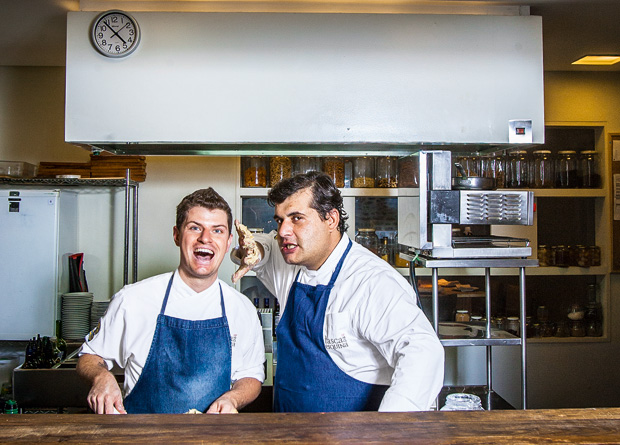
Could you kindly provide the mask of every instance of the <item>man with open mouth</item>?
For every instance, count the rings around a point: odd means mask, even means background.
[[[173,238],[180,251],[180,262],[176,271],[155,276],[124,287],[113,298],[107,311],[81,348],[77,371],[92,385],[87,403],[95,413],[184,413],[188,412],[233,413],[258,397],[264,377],[264,348],[262,330],[253,305],[245,296],[218,279],[218,270],[232,242],[232,212],[226,201],[212,188],[197,191],[185,197],[177,207],[176,224],[173,229]],[[113,374],[109,371],[115,365],[124,369],[124,398]]]
[[[261,281],[278,299],[283,310],[276,332],[278,343],[278,362],[274,385],[274,410],[279,412],[384,411],[413,411],[430,409],[443,385],[444,354],[442,346],[427,318],[418,306],[414,291],[407,281],[385,261],[347,236],[346,214],[340,192],[328,176],[317,172],[311,172],[280,181],[268,194],[269,203],[275,207],[274,218],[278,225],[277,233],[257,234],[253,240],[238,227],[239,247],[233,250],[231,257],[240,267],[233,277],[234,282],[252,268]]]

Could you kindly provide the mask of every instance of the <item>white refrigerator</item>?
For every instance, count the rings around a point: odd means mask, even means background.
[[[77,243],[77,193],[70,191],[32,189],[0,189],[0,340],[27,340],[39,334],[52,337],[55,333],[55,321],[59,319],[61,293],[68,291],[69,282],[68,273],[68,255],[76,253]]]

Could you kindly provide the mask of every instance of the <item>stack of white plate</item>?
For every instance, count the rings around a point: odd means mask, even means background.
[[[89,292],[75,292],[62,295],[61,313],[62,325],[62,338],[69,340],[83,339],[87,335],[90,330],[90,311],[93,298],[93,294]]]
[[[93,301],[91,306],[90,319],[90,330],[92,330],[96,327],[98,323],[100,318],[104,315],[109,305],[109,301]]]

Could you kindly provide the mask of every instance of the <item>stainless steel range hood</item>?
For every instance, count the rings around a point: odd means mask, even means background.
[[[531,144],[544,143],[542,28],[540,17],[513,16],[354,14],[133,13],[142,31],[140,46],[130,56],[120,59],[107,58],[96,52],[89,41],[90,26],[97,13],[72,11],[68,15],[66,82],[66,142],[122,154],[233,155],[255,153],[407,153],[429,145],[483,152],[510,147],[509,120],[531,119]]]

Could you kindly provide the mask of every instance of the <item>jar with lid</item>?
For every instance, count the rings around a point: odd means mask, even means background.
[[[579,245],[577,247],[576,245],[577,251],[577,266],[582,267],[589,267],[591,266],[591,262],[589,253],[588,248],[587,246]]]
[[[561,245],[556,246],[552,246],[552,255],[554,259],[554,266],[559,267],[569,267],[569,250],[567,246]]]
[[[390,248],[389,247],[388,243],[388,239],[387,237],[383,237],[380,242],[378,248],[378,253],[377,251],[378,256],[387,262],[391,264]]]
[[[601,183],[599,164],[599,156],[597,152],[593,150],[588,150],[580,152],[579,159],[578,174],[580,187],[585,188],[596,188],[600,187]]]
[[[507,188],[527,188],[529,185],[528,172],[529,174],[529,159],[526,151],[522,150],[515,150],[508,154],[507,175]]]
[[[376,159],[376,187],[383,188],[394,188],[398,187],[398,161],[397,157],[387,156],[385,157],[380,157]]]
[[[576,188],[578,184],[577,157],[576,152],[573,150],[558,151],[558,156],[556,160],[556,166],[555,170],[556,178],[556,187],[561,188]]]
[[[410,156],[404,157],[399,160],[399,164],[398,179],[399,179],[398,186],[402,188],[419,188],[419,157],[414,155]]]
[[[242,164],[243,174],[243,187],[267,187],[267,159],[264,157],[256,156],[244,157]]]
[[[321,171],[321,157],[304,156],[294,157],[295,161],[294,164],[293,175],[307,173],[311,171]]]
[[[503,156],[498,156],[492,155],[490,156],[485,156],[481,158],[481,172],[483,177],[495,178],[495,182],[496,188],[506,188],[505,177],[505,160]]]
[[[585,325],[582,320],[575,320],[570,323],[570,332],[572,337],[584,337],[586,336],[586,332]]]
[[[292,161],[290,157],[282,156],[271,156],[270,159],[269,171],[270,173],[270,185],[271,187],[275,186],[278,182],[284,179],[290,178],[292,175]]]
[[[520,321],[518,317],[510,316],[512,317],[507,317],[506,326],[505,330],[510,333],[516,336],[520,336]]]
[[[454,393],[446,395],[446,402],[444,406],[439,411],[456,411],[479,410],[485,410],[482,406],[481,399],[477,396],[472,394],[462,393]]]
[[[597,337],[602,336],[603,320],[603,316],[602,305],[598,302],[597,293],[597,286],[594,284],[589,284],[587,288],[587,292],[588,304],[586,308],[584,318],[586,326],[586,335],[588,336]]]
[[[480,156],[476,155],[467,155],[465,156],[460,156],[456,158],[456,163],[458,163],[462,166],[465,171],[467,176],[474,177],[481,177],[481,161]],[[453,172],[453,176],[457,176],[459,172]]]
[[[356,234],[355,241],[364,247],[376,254],[378,253],[379,240],[376,234],[375,229],[369,228],[360,228]]]
[[[456,310],[455,321],[458,322],[469,322],[470,320],[470,315],[468,310]]]
[[[530,172],[530,187],[535,188],[551,188],[554,184],[554,162],[550,150],[537,150],[533,152],[533,156],[530,165],[531,165]]]
[[[601,264],[601,250],[599,246],[588,246],[588,248],[587,248],[590,264],[590,266],[595,267],[600,266]]]
[[[323,161],[323,172],[329,176],[333,181],[337,188],[345,188],[345,163],[343,158],[339,157],[325,157]]]
[[[375,159],[372,157],[356,157],[353,161],[353,188],[370,188],[375,187]]]
[[[550,266],[550,260],[551,250],[550,246],[544,245],[540,244],[537,249],[537,253],[539,264],[540,267]]]

